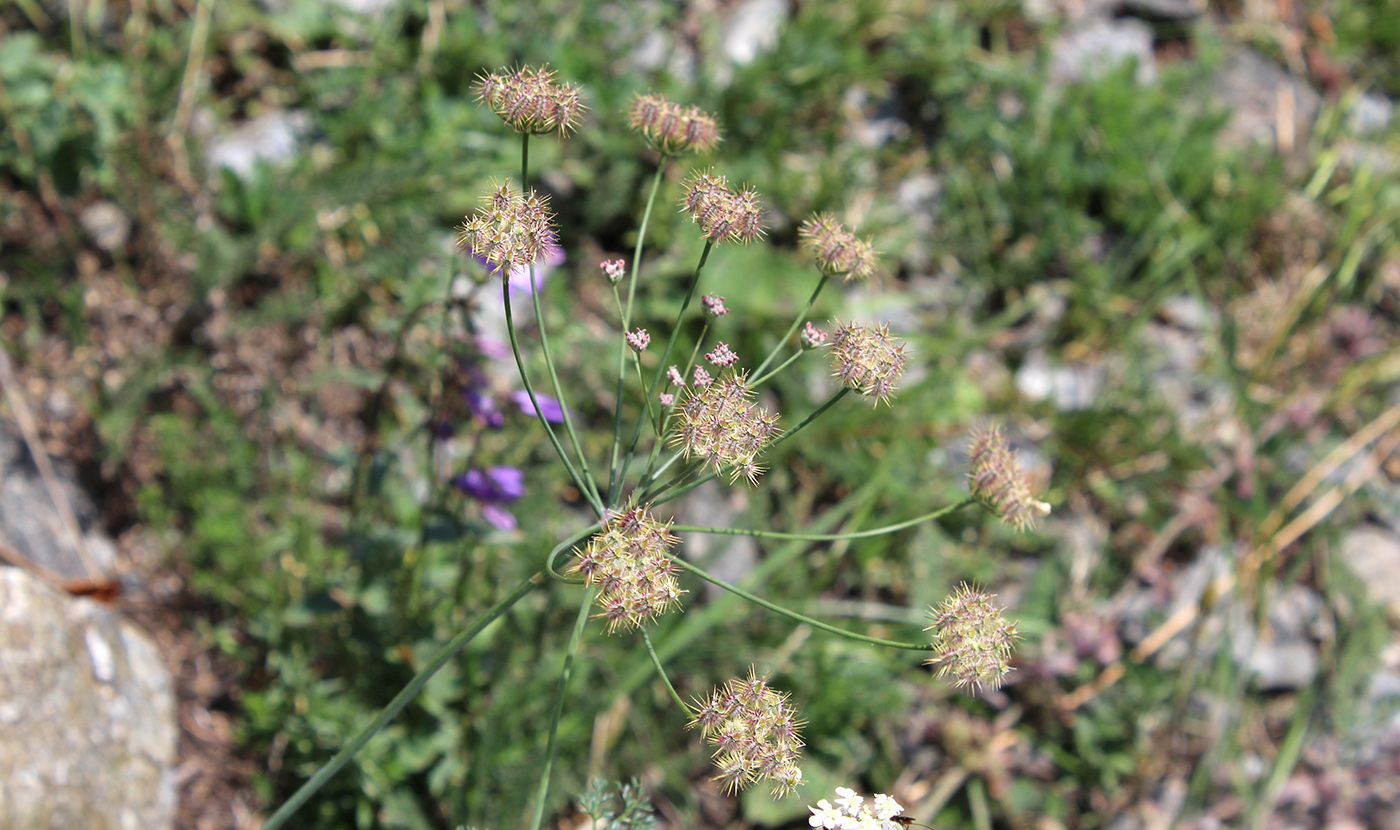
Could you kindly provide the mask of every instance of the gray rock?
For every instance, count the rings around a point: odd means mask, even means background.
[[[1281,67],[1253,50],[1240,49],[1227,58],[1212,82],[1212,91],[1218,101],[1233,111],[1231,119],[1220,135],[1222,141],[1236,147],[1264,141],[1286,155],[1301,146],[1320,110],[1321,98],[1308,84],[1294,77]]]
[[[4,421],[0,421],[0,539],[32,562],[60,577],[69,579],[92,578],[100,575],[89,571],[18,430]],[[57,487],[75,515],[81,540],[87,555],[100,570],[110,572],[114,559],[114,552],[109,542],[91,528],[96,520],[96,511],[84,492],[57,466]]]
[[[758,543],[754,537],[686,533],[684,541],[684,557],[700,565],[721,579],[732,584],[740,584],[758,564]],[[714,527],[733,527],[745,508],[745,497],[741,491],[721,487],[714,481],[697,488],[684,498],[682,514],[687,524]],[[723,594],[724,590],[706,582],[703,587],[707,597],[713,599]]]
[[[777,43],[781,28],[788,15],[786,0],[744,0],[733,12],[725,29],[722,45],[723,54],[732,62],[742,65],[750,62],[761,53],[769,50]]]
[[[1371,601],[1385,605],[1392,616],[1400,619],[1400,536],[1390,530],[1373,525],[1364,525],[1349,531],[1342,541],[1340,548],[1341,558],[1346,565],[1363,583]]]
[[[1136,80],[1140,83],[1149,83],[1155,79],[1157,71],[1153,46],[1153,34],[1150,26],[1142,21],[1130,19],[1096,20],[1061,33],[1051,45],[1050,74],[1052,82],[1063,85],[1097,79],[1128,60],[1136,60]]]
[[[159,829],[172,827],[176,805],[174,771],[177,738],[173,684],[161,656],[143,631],[92,601],[67,597],[26,573],[13,568],[0,568],[0,719],[5,737],[0,743],[0,825],[10,830],[78,828],[85,830]]]
[[[1361,95],[1347,112],[1346,123],[1349,130],[1358,135],[1364,135],[1383,131],[1391,125],[1394,115],[1394,103],[1382,94],[1372,92]]]
[[[1022,395],[1032,400],[1052,400],[1057,410],[1064,412],[1084,410],[1093,407],[1104,384],[1106,373],[1102,365],[1084,363],[1066,366],[1051,366],[1043,352],[1036,351],[1015,373],[1015,386]]]
[[[205,160],[210,169],[228,168],[241,177],[247,177],[253,172],[259,159],[275,166],[295,157],[301,137],[309,128],[311,121],[307,113],[296,111],[275,111],[253,119],[210,139],[205,149]]]
[[[103,200],[95,202],[81,210],[78,217],[80,225],[98,247],[107,252],[111,252],[126,245],[130,237],[132,225],[130,217],[117,204]]]

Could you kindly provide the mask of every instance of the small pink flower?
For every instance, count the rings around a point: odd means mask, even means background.
[[[658,394],[658,399],[661,406],[665,407],[669,407],[673,405],[675,400],[675,395],[671,393],[663,393]]]
[[[810,322],[807,322],[801,334],[801,339],[804,347],[810,349],[816,348],[824,344],[828,340],[830,335]]]
[[[712,381],[711,375],[702,366],[695,366],[693,375],[695,385],[701,387],[708,386]]]
[[[626,342],[635,352],[639,353],[645,350],[648,346],[650,342],[650,335],[645,329],[638,327],[635,331],[626,333],[625,338]]]
[[[724,305],[724,297],[713,294],[702,295],[702,305],[705,314],[710,317],[721,317],[728,313],[729,309]]]
[[[738,355],[733,352],[725,343],[721,342],[717,344],[714,350],[706,354],[705,358],[713,365],[723,368],[731,366],[739,360]]]
[[[622,280],[626,275],[626,261],[620,258],[619,259],[610,261],[604,261],[599,264],[601,268],[611,283],[616,284]]]
[[[685,386],[685,381],[677,366],[673,365],[667,369],[667,377],[672,386]]]

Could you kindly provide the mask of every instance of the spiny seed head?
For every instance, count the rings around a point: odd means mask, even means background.
[[[772,440],[777,430],[777,417],[752,403],[753,392],[747,387],[745,374],[728,374],[713,382],[702,384],[697,366],[696,385],[689,388],[676,408],[671,443],[682,448],[687,458],[697,457],[717,472],[727,473],[732,483],[742,476],[754,484],[763,469],[755,460]]]
[[[582,105],[580,88],[573,85],[555,83],[553,71],[546,67],[526,67],[500,73],[490,72],[479,77],[476,86],[477,99],[487,105],[507,124],[520,133],[541,134],[557,131],[562,137],[573,130],[586,107]]]
[[[654,521],[645,507],[635,507],[611,515],[582,551],[577,550],[569,571],[583,575],[587,584],[600,586],[598,601],[601,611],[594,617],[606,620],[609,632],[637,627],[678,605],[682,592],[675,579],[677,568],[668,554],[678,540],[669,530],[669,525]]]
[[[780,797],[790,794],[803,781],[799,764],[801,757],[800,722],[786,694],[775,691],[752,668],[747,679],[732,678],[705,697],[693,699],[690,728],[699,728],[703,737],[712,745],[717,772],[715,778],[731,793],[761,780],[769,781],[774,795]]]
[[[1050,514],[1051,506],[1033,497],[1024,472],[998,427],[994,427],[975,436],[969,449],[969,480],[972,495],[1018,531],[1034,528],[1039,517]]]
[[[1009,670],[1009,658],[1016,640],[1016,622],[1006,620],[993,602],[993,596],[964,585],[938,608],[929,610],[930,625],[925,630],[930,631],[933,654],[925,663],[938,667],[938,677],[950,679],[957,687],[988,685],[995,689]]]
[[[696,107],[683,107],[655,93],[636,96],[629,113],[629,127],[642,135],[653,149],[665,155],[677,155],[689,152],[705,153],[711,150],[723,139],[715,118]]]
[[[874,327],[849,324],[838,327],[831,339],[831,358],[834,375],[845,387],[858,391],[867,398],[873,398],[876,405],[892,396],[907,363],[903,345],[890,335],[887,326]]]
[[[557,237],[553,228],[547,198],[538,195],[532,190],[527,196],[513,191],[508,180],[497,187],[484,198],[485,210],[466,218],[459,230],[458,242],[466,251],[487,261],[496,273],[508,274],[517,268],[527,267],[555,250]]]
[[[804,221],[799,230],[799,237],[806,249],[810,251],[819,269],[829,276],[844,276],[847,283],[865,280],[874,272],[877,256],[872,243],[868,239],[862,240],[850,232],[830,214],[817,214]]]
[[[690,214],[702,231],[705,238],[713,242],[752,242],[763,235],[763,213],[756,191],[747,188],[739,192],[729,188],[726,178],[706,171],[694,175],[686,185],[681,202],[682,210]]]

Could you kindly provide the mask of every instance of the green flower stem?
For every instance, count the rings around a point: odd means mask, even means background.
[[[647,482],[655,479],[652,472],[663,446],[671,418],[675,410],[673,405],[666,410],[658,425],[656,434],[657,440],[653,445],[647,464],[640,477],[640,482]],[[707,317],[684,370],[681,374],[682,378],[690,377],[691,371],[695,364],[696,358],[708,332],[710,321]],[[666,463],[667,467],[674,463],[675,455]],[[676,394],[680,394],[679,389]]]
[[[576,533],[563,543],[555,548],[546,560],[545,569],[548,574],[557,581],[573,584],[583,584],[583,580],[565,576],[558,572],[556,564],[559,556],[567,551],[571,550],[574,545],[588,537],[601,528],[601,522],[596,522]]]
[[[828,632],[860,642],[892,648],[919,651],[933,651],[932,643],[911,643],[889,640],[861,635],[820,621],[778,605],[721,580],[688,561],[678,557],[673,560],[684,569],[721,588],[769,610],[794,620]]]
[[[656,669],[658,675],[663,682],[669,694],[679,707],[690,716],[692,713],[690,708],[679,695],[676,691],[664,669],[650,638],[646,630],[643,627],[640,631],[648,653]]]
[[[818,417],[848,394],[850,389],[844,387],[835,393],[825,402],[812,412],[807,415],[802,421],[775,439],[770,446],[770,449],[782,443],[806,427]]]
[[[722,535],[749,536],[759,538],[814,541],[840,541],[872,537],[895,532],[929,522],[950,514],[975,503],[973,498],[966,499],[920,516],[904,521],[866,530],[843,533],[822,534],[812,533],[788,533],[772,531],[737,528],[725,528],[677,525],[670,527],[673,532],[683,532]]]
[[[558,730],[574,660],[596,591],[590,587],[585,593],[571,636],[561,672],[554,708],[550,720],[545,760],[538,787],[530,830],[540,830],[547,798],[553,762],[556,755]]]
[[[818,297],[829,280],[829,275],[822,273],[820,280],[810,297],[806,307],[793,322],[788,330],[765,359],[754,372],[755,375],[762,376],[764,371],[772,362],[788,341],[808,317]]]
[[[601,517],[604,513],[604,507],[597,495],[573,465],[539,404],[520,352],[510,296],[509,280],[502,278],[502,293],[509,340],[521,379],[528,397],[534,407],[536,416],[545,430],[555,450],[575,484],[593,508],[596,514]]]
[[[599,506],[602,502],[585,454],[578,438],[553,359],[539,297],[539,286],[535,284],[535,268],[532,263],[530,270],[533,303],[541,344],[546,366],[556,398],[560,404],[565,429],[579,462],[581,476],[591,494],[590,502]],[[530,400],[535,403],[533,392]]]
[[[749,382],[750,388],[756,388],[785,369],[805,354],[805,351],[799,350],[774,369]]]
[[[501,599],[480,615],[466,628],[445,644],[389,703],[372,722],[359,733],[310,779],[297,790],[262,826],[262,830],[274,830],[281,827],[318,791],[343,767],[415,697],[435,674],[479,633],[542,582],[544,574],[541,570],[524,580],[509,594]]]
[[[667,362],[677,340],[685,313],[692,301],[700,281],[701,275],[714,244],[712,240],[707,240],[703,249],[688,290],[678,312],[665,348],[650,385],[643,391],[648,401],[654,394],[664,374]],[[623,484],[634,453],[640,438],[643,426],[648,421],[638,418],[635,430],[621,461],[621,469],[609,493],[609,503],[614,503]]]
[[[625,310],[620,313],[623,333],[630,327],[631,316],[640,267],[642,251],[652,211],[669,157],[663,155],[654,175],[639,230],[629,274],[628,298]],[[626,342],[620,341],[618,345],[617,373],[618,379],[615,408],[614,429],[609,474],[608,503],[613,505],[618,491],[619,452],[621,447],[622,409],[624,397],[624,366],[626,350]]]
[[[634,365],[640,386],[645,390],[646,382],[642,370],[640,358],[640,354],[634,352]],[[644,399],[645,408],[648,420],[654,422],[657,418],[653,405],[652,398],[649,396]]]

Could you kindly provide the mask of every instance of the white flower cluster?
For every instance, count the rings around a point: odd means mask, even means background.
[[[903,830],[903,823],[894,820],[903,813],[903,807],[891,796],[884,794],[876,794],[867,805],[865,799],[850,788],[836,787],[835,807],[825,799],[819,801],[817,807],[808,807],[813,814],[809,819],[810,827],[828,830]]]

